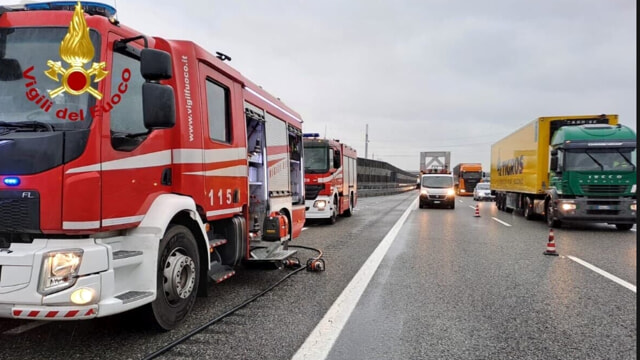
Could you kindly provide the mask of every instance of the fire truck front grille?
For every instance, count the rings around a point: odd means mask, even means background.
[[[324,185],[320,184],[319,185],[313,184],[315,185],[305,185],[305,199],[308,200],[313,200],[317,198],[319,192],[323,189]]]
[[[40,232],[39,218],[40,212],[40,201],[39,194],[34,191],[18,191],[2,190],[0,193],[0,232]]]
[[[592,193],[599,193],[618,194],[622,194],[627,190],[627,185],[581,185],[580,187],[585,194]]]

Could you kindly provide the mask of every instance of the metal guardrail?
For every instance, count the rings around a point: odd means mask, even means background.
[[[359,183],[358,186],[358,197],[367,197],[380,196],[391,195],[395,194],[409,191],[416,190],[415,184],[410,185],[406,185],[389,183],[385,184],[375,183]]]

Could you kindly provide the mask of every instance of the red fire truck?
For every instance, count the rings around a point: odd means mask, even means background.
[[[321,139],[317,133],[304,134],[304,142],[305,163],[304,167],[305,191],[305,213],[308,220],[322,219],[331,224],[335,224],[338,214],[347,217],[352,215],[357,199],[357,153],[355,149],[342,143],[338,140]]]
[[[301,116],[224,63],[231,58],[221,53],[213,55],[192,42],[149,37],[116,21],[114,7],[90,3],[53,2],[0,7],[0,317],[39,320],[69,320],[102,317],[141,307],[159,328],[169,330],[181,322],[192,308],[196,295],[206,296],[209,280],[219,282],[233,276],[236,266],[245,261],[281,262],[296,253],[287,244],[299,235],[305,221]]]

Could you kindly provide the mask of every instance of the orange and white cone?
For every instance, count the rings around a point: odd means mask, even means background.
[[[555,244],[555,239],[553,229],[549,229],[549,234],[548,241],[545,252],[542,253],[545,255],[559,256],[558,255],[557,251],[556,253]]]
[[[475,209],[474,217],[480,217],[479,206],[480,205],[476,204]]]

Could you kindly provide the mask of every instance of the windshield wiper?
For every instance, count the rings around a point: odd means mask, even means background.
[[[584,153],[589,156],[599,167],[600,165],[601,170],[604,170],[604,166],[599,162],[587,151]]]
[[[9,129],[23,129],[32,128],[32,131],[36,131],[39,129],[45,129],[48,131],[54,131],[54,127],[48,123],[37,121],[10,122],[0,121],[0,126]]]

